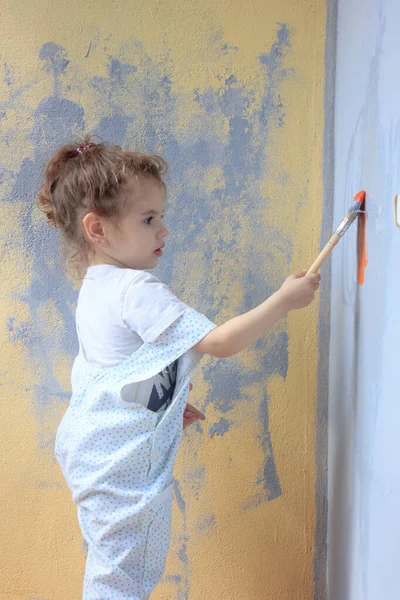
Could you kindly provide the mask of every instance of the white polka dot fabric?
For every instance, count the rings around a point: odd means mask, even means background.
[[[72,373],[72,396],[70,404],[57,431],[55,452],[77,507],[79,523],[88,547],[88,551],[83,590],[83,600],[145,600],[160,580],[164,571],[170,539],[172,507],[173,470],[182,435],[182,421],[188,395],[190,379],[202,356],[191,348],[216,326],[204,316],[190,308],[152,343],[145,343],[134,354],[113,367],[105,369],[95,369],[87,363],[81,354],[76,358]],[[165,367],[179,357],[176,387],[172,402],[165,412],[155,413],[140,404],[126,402],[121,397],[121,390],[126,385],[156,376]]]

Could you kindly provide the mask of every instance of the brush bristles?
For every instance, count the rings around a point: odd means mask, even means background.
[[[348,210],[346,214],[346,218],[351,222],[352,222],[357,218],[359,214],[363,209],[363,202],[355,202]]]
[[[353,213],[358,213],[361,209],[362,211],[363,202],[355,202],[348,210],[348,214]]]

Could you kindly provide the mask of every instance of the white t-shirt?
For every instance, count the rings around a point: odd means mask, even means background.
[[[168,287],[148,272],[109,265],[95,265],[89,267],[83,281],[79,294],[76,313],[76,326],[81,350],[86,360],[95,366],[105,368],[113,366],[136,351],[145,342],[152,342],[180,316],[189,307],[171,292]],[[123,388],[124,400],[139,402],[155,412],[165,410],[172,398],[175,387],[178,360],[175,361],[156,377],[134,386]],[[128,397],[135,390],[136,398]]]

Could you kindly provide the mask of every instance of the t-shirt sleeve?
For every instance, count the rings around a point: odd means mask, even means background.
[[[184,313],[188,306],[173,294],[167,286],[151,274],[143,271],[131,281],[126,290],[123,302],[122,311],[122,318],[127,327],[133,332],[139,335],[144,342],[152,342]]]

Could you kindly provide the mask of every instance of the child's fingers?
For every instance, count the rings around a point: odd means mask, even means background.
[[[193,384],[191,383],[189,383],[189,390],[190,392],[193,388]]]
[[[199,417],[191,415],[193,416],[189,417],[184,417],[183,420],[183,428],[184,430],[189,426],[196,422],[198,419],[199,421]]]
[[[197,417],[202,419],[203,420],[205,419],[205,415],[199,411],[199,410],[192,406],[193,405],[188,404],[186,408],[189,412],[189,414],[192,414]]]
[[[310,281],[313,283],[319,283],[321,279],[321,277],[320,273],[313,273],[308,276],[309,281]]]
[[[306,275],[307,271],[305,270],[301,270],[301,271],[290,274],[287,278],[287,280],[292,280],[304,277]]]
[[[319,289],[321,277],[320,274],[309,274],[311,275],[307,276],[309,282],[313,287],[315,291]]]
[[[199,419],[204,420],[207,418],[203,414],[199,412],[195,413],[191,412],[185,412],[184,414],[184,418],[187,419],[194,419],[198,420]]]

